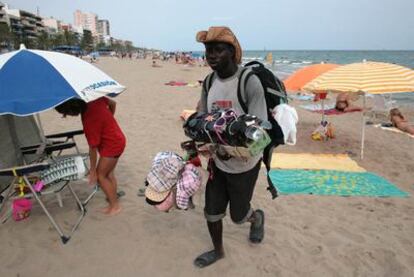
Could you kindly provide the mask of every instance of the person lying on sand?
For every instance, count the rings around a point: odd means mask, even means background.
[[[347,93],[341,93],[337,95],[335,109],[339,111],[345,112],[358,111],[362,111],[362,108],[355,106],[352,105],[350,95]]]
[[[390,121],[392,122],[393,126],[399,129],[412,135],[414,135],[414,126],[410,126],[408,122],[402,114],[400,110],[398,108],[394,108],[390,110]]]

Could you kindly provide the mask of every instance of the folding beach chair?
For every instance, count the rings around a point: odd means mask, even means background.
[[[71,186],[70,181],[74,179],[76,167],[73,167],[73,160],[78,160],[78,167],[83,167],[86,174],[86,169],[83,158],[81,161],[82,165],[79,165],[79,154],[77,153],[73,156],[51,156],[52,150],[60,151],[68,147],[67,142],[63,143],[64,147],[60,148],[58,143],[47,144],[44,148],[44,152],[40,153],[32,152],[24,154],[20,146],[24,143],[29,143],[38,142],[39,134],[38,130],[34,124],[33,118],[27,117],[16,117],[9,115],[0,116],[0,128],[2,131],[2,136],[0,136],[0,174],[0,194],[3,198],[0,204],[0,214],[9,199],[13,199],[18,198],[16,191],[14,190],[16,182],[29,188],[30,193],[24,195],[25,198],[34,198],[40,205],[59,234],[63,243],[66,243],[79,225],[86,212],[84,203],[80,202],[79,198]],[[69,189],[80,211],[80,215],[69,234],[65,235],[60,227],[51,215],[41,198],[41,196],[49,194],[58,194],[66,187]],[[32,183],[30,183],[29,176],[40,177],[46,181],[47,188],[39,192],[35,192]],[[43,159],[42,163],[27,164],[27,155],[33,155],[35,159]],[[3,223],[10,217],[10,212],[6,211]]]
[[[63,151],[73,149],[72,153],[83,155],[76,144],[75,136],[83,134],[83,130],[78,130],[67,132],[49,135],[42,137],[43,131],[40,130],[34,116],[19,117],[13,116],[5,116],[8,123],[8,126],[11,131],[11,136],[20,148],[23,159],[23,162],[18,165],[34,163],[34,162],[38,163],[48,159],[53,159],[62,155]],[[90,195],[82,202],[86,204],[91,200],[98,190],[98,186],[96,186]],[[55,193],[60,207],[63,207],[63,202],[60,194],[57,190]],[[85,162],[85,165],[88,169],[88,166]]]
[[[68,150],[74,149],[71,154],[86,155],[82,153],[78,147],[75,138],[76,136],[84,134],[83,130],[78,130],[59,133],[48,135],[46,135],[43,139],[41,135],[43,132],[39,128],[35,120],[34,116],[30,116],[26,117],[13,117],[13,123],[18,137],[17,140],[20,144],[20,148],[22,152],[25,163],[41,162],[47,159],[55,159],[59,157]],[[91,193],[82,201],[85,206],[95,195],[99,188],[96,184]],[[63,207],[63,203],[62,198],[59,192],[55,192],[60,206]],[[88,164],[85,161],[85,167],[89,170]]]

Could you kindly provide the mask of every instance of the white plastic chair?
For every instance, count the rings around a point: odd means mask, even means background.
[[[381,94],[375,94],[373,97],[373,105],[370,112],[372,120],[376,121],[380,115],[383,119],[388,119],[390,110],[396,107],[396,101],[392,99],[391,95]]]

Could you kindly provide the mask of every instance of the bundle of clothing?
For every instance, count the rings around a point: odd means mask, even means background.
[[[200,163],[192,160],[186,161],[179,155],[173,152],[158,152],[153,160],[151,168],[146,179],[146,188],[145,192],[146,202],[160,211],[168,212],[171,208],[176,207],[185,210],[189,208],[191,204],[191,198],[200,188],[207,183],[208,175],[206,171],[202,168]]]
[[[211,113],[194,113],[187,119],[183,126],[186,136],[198,142],[211,143],[239,147],[248,147],[256,142],[268,137],[266,129],[271,129],[271,125],[268,121],[264,121],[253,115],[245,114],[239,116],[233,109],[226,109]]]

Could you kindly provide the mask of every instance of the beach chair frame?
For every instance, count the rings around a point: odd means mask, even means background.
[[[7,176],[14,177],[13,184],[17,178],[21,178],[26,186],[30,189],[31,193],[24,196],[25,198],[29,198],[33,197],[40,206],[59,235],[62,243],[65,244],[69,241],[81,223],[87,212],[85,205],[82,203],[70,184],[70,181],[64,179],[64,184],[58,189],[61,190],[67,186],[76,203],[78,207],[79,211],[79,216],[73,225],[71,230],[69,233],[65,234],[60,226],[56,221],[52,215],[47,208],[44,202],[42,201],[41,196],[46,194],[55,193],[54,191],[40,192],[36,192],[28,178],[29,174],[43,170],[47,169],[51,164],[47,163],[37,163],[39,164],[34,164],[17,167],[13,168],[9,168],[0,170],[0,176]],[[13,185],[9,185],[6,195],[1,204],[0,208],[0,212],[6,202],[10,199],[13,194],[12,191]],[[4,223],[5,219],[1,222]]]

